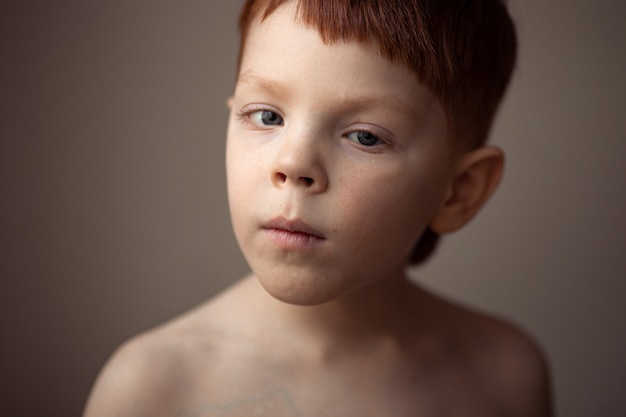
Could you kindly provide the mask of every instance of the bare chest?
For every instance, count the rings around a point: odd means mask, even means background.
[[[393,367],[387,368],[373,364],[358,366],[348,366],[341,364],[331,367],[324,366],[316,369],[305,367],[296,368],[276,366],[266,367],[255,364],[234,364],[228,369],[218,369],[201,380],[189,381],[189,386],[178,399],[180,414],[190,417],[235,417],[268,416],[276,417],[373,416],[415,417],[476,416],[500,415],[492,407],[490,400],[469,375],[448,369],[441,369],[437,372],[417,369]]]

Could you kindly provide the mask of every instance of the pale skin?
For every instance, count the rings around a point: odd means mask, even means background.
[[[113,356],[98,379],[86,407],[84,416],[199,416],[550,416],[548,372],[541,352],[527,335],[509,324],[465,308],[427,292],[407,279],[405,268],[413,244],[427,225],[442,234],[462,228],[479,210],[498,185],[504,157],[498,148],[486,147],[470,151],[458,151],[450,137],[441,105],[408,69],[382,59],[373,45],[350,42],[325,45],[315,31],[294,22],[292,2],[278,8],[266,21],[254,24],[249,33],[231,106],[227,152],[228,191],[235,234],[253,272],[195,310],[127,342]]]

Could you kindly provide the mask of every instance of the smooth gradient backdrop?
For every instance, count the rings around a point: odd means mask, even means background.
[[[237,42],[236,17],[241,0],[109,0],[1,1],[0,9],[0,416],[78,416],[98,371],[115,348],[131,335],[156,325],[200,303],[248,271],[230,230],[225,190],[224,145],[227,116],[225,101],[233,89]],[[558,415],[574,417],[626,416],[626,325],[626,283],[626,167],[626,2],[619,0],[509,0],[521,43],[519,66],[491,138],[508,154],[507,171],[502,187],[481,215],[466,229],[445,239],[436,257],[425,267],[413,272],[417,281],[458,301],[507,317],[527,329],[544,346],[551,363]]]

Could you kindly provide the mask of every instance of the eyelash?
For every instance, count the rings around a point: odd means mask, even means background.
[[[238,120],[256,129],[269,129],[275,126],[282,126],[284,122],[284,118],[280,114],[280,113],[272,109],[270,109],[261,107],[259,108],[241,109],[237,114]],[[278,125],[263,125],[255,122],[251,120],[251,116],[256,113],[262,113],[265,112],[270,112],[281,119],[281,123]]]
[[[284,118],[280,113],[270,108],[262,107],[257,108],[243,109],[237,112],[237,119],[255,129],[265,130],[263,129],[270,129],[276,126],[282,126],[284,123]],[[383,145],[389,145],[389,143],[384,137],[377,133],[367,129],[355,129],[341,136],[352,141],[358,145],[365,148],[376,148]],[[254,122],[250,117],[256,113],[262,113],[264,112],[268,112],[272,113],[282,121],[277,125],[267,125]],[[358,138],[352,139],[348,137],[354,134],[364,134],[371,135],[372,138],[376,139],[376,143],[369,145],[362,143]]]
[[[372,148],[383,145],[388,143],[381,136],[376,133],[369,130],[363,129],[359,129],[350,132],[344,135],[344,137],[357,143],[361,146],[368,148]],[[364,134],[368,135],[375,140],[375,143],[369,145],[362,142],[358,136],[360,136],[360,134]],[[353,139],[349,137],[354,134],[357,134],[357,138]]]

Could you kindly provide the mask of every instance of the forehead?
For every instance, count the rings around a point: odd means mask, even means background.
[[[295,2],[291,1],[280,6],[264,20],[257,18],[249,28],[242,55],[238,84],[248,85],[283,87],[288,84],[302,90],[312,85],[318,89],[327,89],[329,96],[349,100],[354,94],[384,98],[387,103],[402,104],[417,113],[422,113],[421,107],[433,105],[434,97],[418,80],[417,75],[400,64],[396,64],[382,57],[377,46],[373,42],[341,41],[326,44],[315,29],[308,28],[297,19],[295,11]]]

